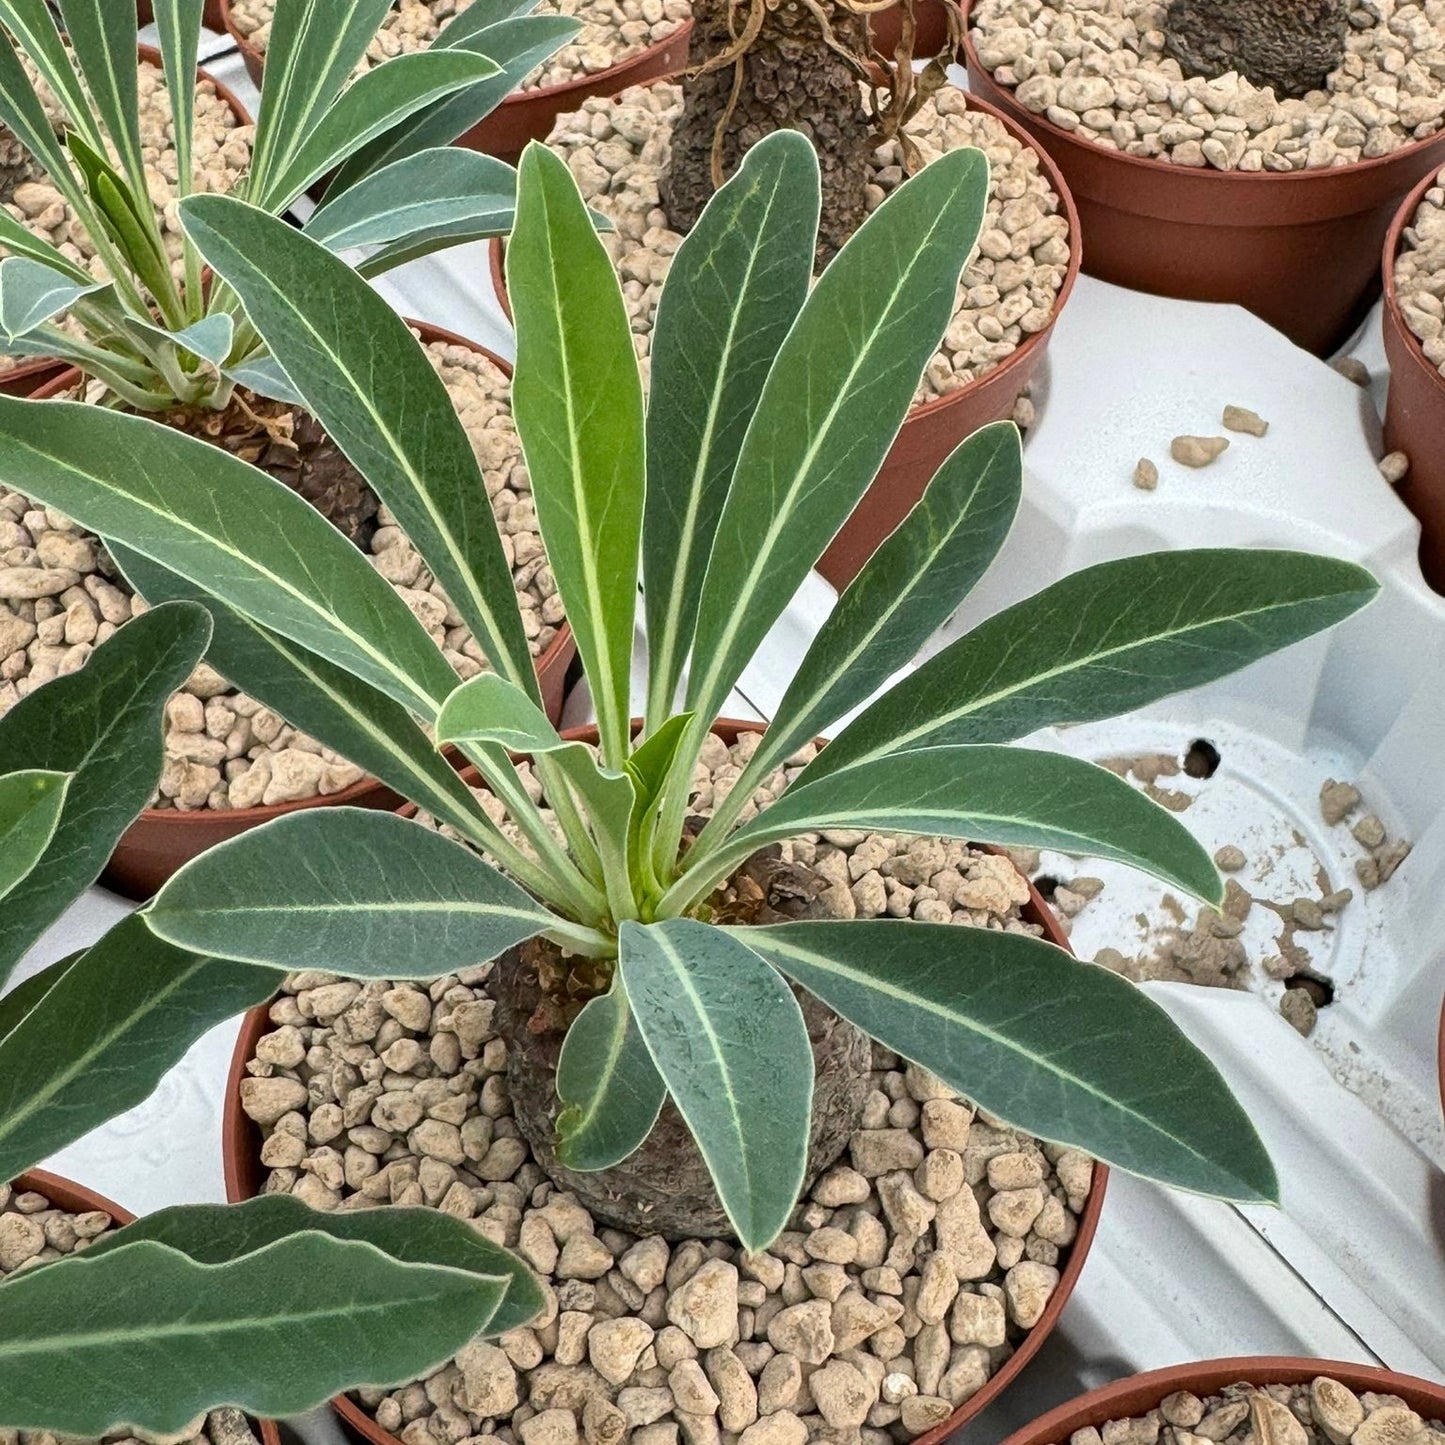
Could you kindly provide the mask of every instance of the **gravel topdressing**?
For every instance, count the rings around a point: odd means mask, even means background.
[[[1396,260],[1395,282],[1406,324],[1420,341],[1426,356],[1445,375],[1445,168],[1437,175],[1435,184],[1427,190],[1411,223],[1403,232],[1403,246]]]
[[[95,540],[58,513],[35,506],[19,494],[0,489],[0,715],[44,681],[79,669],[93,650],[140,608]],[[334,795],[362,779],[361,770],[292,728],[273,712],[234,690],[205,663],[167,705],[166,761],[156,805],[187,810],[248,808]],[[542,550],[527,475],[510,411],[508,379],[490,361],[468,348],[436,342],[427,348],[446,385],[485,474],[533,655],[540,657],[556,638],[562,619],[561,601]],[[463,680],[483,670],[483,653],[386,509],[372,543],[372,565],[398,589]]]
[[[1354,6],[1345,60],[1329,79],[1329,89],[1286,101],[1230,72],[1216,79],[1183,78],[1178,62],[1164,55],[1164,0],[1052,0],[978,0],[972,12],[972,32],[980,61],[999,83],[1015,89],[1019,103],[1059,126],[1107,148],[1187,166],[1229,170],[1282,172],[1337,166],[1386,155],[1437,132],[1445,122],[1445,2],[1374,0]]]
[[[532,14],[556,14],[577,18],[583,26],[576,39],[523,79],[520,89],[525,90],[560,84],[597,74],[663,40],[692,18],[690,0],[539,0]],[[366,65],[428,47],[452,16],[467,9],[472,0],[398,0],[367,52]],[[232,0],[231,17],[236,29],[264,53],[268,42],[275,0]]]
[[[1185,1391],[1173,1393],[1145,1416],[1109,1421],[1100,1428],[1089,1426],[1074,1432],[1067,1445],[1195,1445],[1202,1440],[1222,1445],[1405,1445],[1445,1445],[1445,1422],[1425,1420],[1394,1395],[1366,1392],[1359,1395],[1331,1377],[1321,1376],[1306,1384],[1254,1386],[1238,1383],[1204,1399]]]
[[[874,1046],[871,1094],[848,1152],[822,1175],[773,1249],[751,1258],[725,1240],[669,1242],[605,1227],[545,1178],[513,1120],[507,1085],[507,1042],[494,1033],[489,964],[430,984],[351,983],[312,973],[287,980],[242,1087],[242,1107],[262,1130],[267,1192],[292,1192],[322,1210],[424,1203],[472,1220],[487,1237],[519,1250],[541,1278],[547,1303],[541,1319],[492,1343],[474,1342],[428,1379],[397,1390],[360,1392],[364,1408],[408,1445],[444,1445],[481,1435],[528,1445],[610,1445],[630,1434],[635,1445],[803,1445],[808,1439],[901,1445],[944,1419],[995,1375],[1049,1304],[1091,1187],[1093,1164],[1081,1153],[1040,1144],[979,1113],[925,1072]],[[941,841],[832,833],[784,845],[785,854],[809,861],[827,884],[824,904],[835,917],[892,915],[1036,932],[1018,917],[1027,887],[1006,860]],[[731,749],[715,738],[696,778],[695,811],[703,811],[735,781],[757,738],[745,733]],[[773,776],[749,806],[779,793],[813,751],[809,748]]]
[[[917,404],[947,395],[986,373],[1048,325],[1070,261],[1068,223],[1032,149],[1015,140],[994,116],[968,108],[965,92],[946,86],[927,102],[908,129],[925,162],[962,146],[978,146],[989,156],[993,187],[978,251],[959,288],[957,309],[941,349],[930,361],[915,398]],[[579,110],[559,118],[546,143],[564,156],[588,203],[609,216],[617,229],[603,238],[619,269],[639,357],[647,359],[654,313],[671,257],[682,242],[659,205],[658,183],[671,155],[671,130],[682,114],[682,91],[677,84],[659,83],[629,89],[614,99],[588,99]],[[895,140],[879,146],[870,158],[869,209],[875,208],[904,178],[901,149]]]

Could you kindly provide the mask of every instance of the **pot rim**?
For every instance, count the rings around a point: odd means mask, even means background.
[[[1445,376],[1425,355],[1422,344],[1405,320],[1396,282],[1396,263],[1403,245],[1403,232],[1411,223],[1425,195],[1429,190],[1441,185],[1440,175],[1445,169],[1444,165],[1431,170],[1400,204],[1384,242],[1382,263],[1384,300],[1387,327],[1393,325],[1404,342],[1410,356],[1424,371],[1437,388],[1445,393]]]
[[[214,828],[220,819],[239,830],[259,826],[294,812],[318,806],[347,806],[387,786],[369,774],[337,793],[244,809],[215,810],[208,807],[184,811],[173,808],[145,808],[130,827]],[[483,345],[432,323],[410,319],[406,323],[420,333],[424,343],[438,342],[461,346],[484,356],[510,379],[513,367]],[[534,667],[539,677],[569,657],[575,644],[570,623],[564,618],[557,634],[545,651],[534,659]],[[70,367],[34,392],[33,400],[44,401],[73,385],[81,373],[78,367]]]
[[[1007,1438],[1003,1445],[1066,1445],[1072,1431],[1154,1407],[1175,1390],[1188,1389],[1197,1394],[1209,1394],[1236,1382],[1256,1386],[1305,1383],[1325,1374],[1356,1391],[1374,1391],[1402,1396],[1413,1408],[1436,1412],[1445,1419],[1445,1386],[1373,1366],[1292,1356],[1248,1356],[1224,1358],[1173,1366],[1127,1377],[1086,1393],[1058,1407]]]
[[[1439,146],[1445,135],[1445,127],[1431,135],[1408,143],[1383,156],[1367,158],[1341,166],[1274,172],[1221,171],[1211,167],[1180,167],[1171,162],[1133,155],[1099,146],[1056,125],[1044,116],[1030,113],[1030,123],[1059,141],[1083,147],[1100,154],[1108,160],[1157,174],[1167,174],[1178,177],[1183,173],[1206,184],[1232,181],[1253,184],[1270,182],[1302,184],[1380,171],[1390,165],[1413,157],[1432,145]],[[971,12],[977,0],[959,0],[963,11],[963,50],[966,67],[971,74],[993,75],[979,58],[972,39]],[[994,82],[1001,90],[1013,90]]]
[[[694,22],[690,17],[662,37],[636,52],[591,75],[580,75],[568,80],[526,90],[516,89],[504,98],[497,109],[517,102],[545,100],[582,86],[606,84],[618,76],[663,52],[667,47],[677,43],[682,34],[690,35]],[[231,15],[231,0],[218,0],[225,29],[251,67],[264,68],[266,54],[238,29]]]
[[[913,1441],[909,1445],[941,1445],[1000,1396],[1033,1359],[1053,1331],[1082,1273],[1101,1217],[1109,1174],[1108,1166],[1095,1159],[1090,1190],[1058,1282],[1046,1309],[1003,1366],[982,1388],[941,1423]],[[223,1165],[227,1200],[234,1203],[249,1196],[241,1184],[242,1152],[256,1137],[256,1128],[239,1107],[240,1088],[257,1041],[269,1023],[269,1002],[248,1011],[242,1023],[227,1078],[222,1127]],[[401,1445],[397,1437],[379,1426],[345,1394],[333,1398],[332,1408],[372,1445]],[[1028,879],[1031,907],[1050,942],[1073,955],[1058,919]],[[766,722],[723,718],[714,721],[713,730],[722,736],[766,729]],[[596,724],[565,730],[561,736],[568,741],[597,741]],[[415,816],[415,804],[397,811],[403,816]]]
[[[1053,157],[1021,125],[991,101],[949,81],[949,85],[966,95],[968,107],[992,116],[1003,125],[1011,137],[1033,152],[1058,199],[1069,228],[1069,259],[1062,286],[1056,294],[1047,325],[1020,343],[1013,352],[979,375],[950,393],[910,406],[903,425],[924,417],[932,417],[973,397],[983,387],[1034,361],[1035,354],[1046,350],[1056,324],[1071,295],[1081,271],[1084,251],[1082,226],[1073,194]],[[504,261],[505,241],[494,237],[488,245],[489,268],[495,296],[509,324],[513,319],[506,286]],[[639,84],[680,83],[685,72],[674,72]],[[924,1436],[913,1445],[923,1445]]]

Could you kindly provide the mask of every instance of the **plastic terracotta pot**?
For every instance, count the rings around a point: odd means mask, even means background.
[[[1071,294],[1081,266],[1080,218],[1064,176],[1053,160],[1025,130],[1000,108],[970,93],[968,107],[993,115],[1017,141],[1038,153],[1042,170],[1057,195],[1069,227],[1070,261],[1048,324],[986,373],[948,395],[912,407],[874,481],[818,563],[817,570],[840,592],[919,500],[936,471],[961,441],[986,425],[1009,418],[1044,359],[1056,322]],[[510,321],[511,312],[506,292],[503,241],[492,240],[489,261],[496,298]]]
[[[1308,1382],[1324,1374],[1357,1393],[1372,1392],[1395,1395],[1427,1420],[1445,1418],[1445,1387],[1387,1370],[1348,1363],[1292,1357],[1261,1356],[1224,1359],[1172,1367],[1130,1377],[1084,1395],[1061,1406],[1008,1438],[1003,1445],[1067,1445],[1073,1431],[1091,1426],[1099,1427],[1111,1420],[1143,1416],[1175,1391],[1187,1391],[1203,1398],[1233,1384],[1290,1386]]]
[[[71,1181],[37,1169],[22,1175],[12,1183],[17,1192],[34,1192],[42,1195],[55,1207],[68,1213],[77,1214],[98,1211],[109,1214],[119,1227],[133,1222],[135,1216],[112,1201]],[[252,1420],[252,1424],[256,1429],[263,1445],[281,1445],[279,1433],[273,1422]]]
[[[529,140],[545,138],[557,116],[576,109],[589,97],[613,95],[629,87],[675,71],[687,63],[692,23],[689,19],[675,31],[641,51],[601,71],[561,83],[512,93],[495,110],[453,143],[515,164]],[[231,13],[230,0],[213,0],[218,4],[222,26],[234,38],[255,85],[261,86],[265,55],[237,27]]]
[[[141,901],[151,898],[179,868],[212,847],[287,814],[321,806],[346,806],[393,811],[405,801],[377,780],[368,777],[333,795],[246,809],[181,811],[176,809],[146,809],[123,834],[101,879],[105,885],[124,896]],[[567,673],[577,649],[570,626],[565,624],[536,664],[546,714],[555,722],[560,718],[565,695]],[[411,322],[426,343],[442,342],[465,347],[482,354],[510,376],[510,365],[477,343],[427,323]],[[47,399],[68,390],[79,381],[79,371],[70,368],[34,393],[38,399]]]
[[[1128,288],[1188,300],[1242,305],[1310,351],[1327,356],[1349,337],[1378,294],[1377,255],[1399,200],[1424,175],[1445,165],[1445,131],[1385,156],[1341,167],[1288,173],[1223,172],[1123,154],[1079,138],[1026,109],[980,62],[970,33],[965,35],[964,53],[971,86],[1025,127],[1057,162],[1072,189],[1082,219],[1087,273]],[[966,26],[971,0],[964,0]]]
[[[947,10],[952,0],[915,0],[915,35],[913,53],[915,60],[926,60],[942,53],[948,42],[948,27]],[[893,6],[870,17],[874,48],[881,54],[891,56],[901,34],[901,6]]]
[[[1056,1325],[1082,1271],[1101,1216],[1108,1177],[1107,1167],[1096,1162],[1089,1196],[1055,1290],[1044,1313],[1000,1371],[953,1415],[911,1445],[939,1445],[993,1403],[1028,1365]],[[271,1028],[268,1005],[262,1005],[245,1015],[234,1052],[226,1088],[222,1129],[223,1164],[227,1200],[237,1203],[262,1193],[267,1171],[260,1161],[261,1133],[240,1107],[240,1089],[260,1038]],[[395,1436],[383,1429],[353,1401],[343,1395],[332,1402],[338,1414],[372,1445],[401,1445]],[[1071,953],[1067,938],[1048,905],[1030,883],[1030,900],[1022,909],[1024,919],[1042,928],[1048,941]],[[712,731],[731,745],[741,733],[762,730],[763,724],[720,719]],[[597,742],[597,728],[593,725],[563,732],[567,741]],[[462,776],[475,783],[476,770],[468,769]],[[415,807],[403,809],[403,816],[414,816]]]
[[[1420,559],[1425,578],[1437,592],[1445,592],[1445,377],[1426,356],[1419,341],[1406,324],[1396,288],[1395,269],[1405,228],[1410,225],[1425,193],[1437,182],[1434,170],[1424,178],[1399,209],[1385,241],[1383,264],[1384,290],[1383,334],[1390,375],[1384,434],[1386,452],[1403,451],[1410,457],[1410,470],[1397,489],[1400,496],[1420,520],[1422,528]]]

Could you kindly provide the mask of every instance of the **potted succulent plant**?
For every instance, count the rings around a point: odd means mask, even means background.
[[[755,140],[779,127],[799,128],[819,146],[824,178],[818,262],[824,263],[884,195],[925,160],[952,148],[975,146],[990,157],[993,186],[980,248],[960,284],[953,318],[878,477],[820,561],[819,570],[841,589],[917,500],[926,482],[961,438],[998,419],[1032,420],[1032,403],[1025,394],[1044,357],[1054,322],[1068,299],[1080,262],[1078,218],[1060,172],[1012,120],[948,82],[942,62],[958,41],[957,10],[920,1],[886,8],[863,5],[762,5],[747,7],[710,3],[698,7],[689,70],[560,115],[546,141],[567,160],[589,203],[614,223],[609,247],[624,277],[632,328],[645,355],[659,291],[672,255],[714,188]],[[493,244],[493,282],[506,305],[500,241]],[[934,57],[916,76],[913,55]]]
[[[1004,1445],[1094,1445],[1102,1438],[1134,1438],[1133,1430],[1163,1439],[1177,1439],[1205,1423],[1204,1438],[1288,1441],[1303,1445],[1363,1445],[1382,1439],[1432,1439],[1432,1432],[1445,1432],[1445,1387],[1391,1371],[1349,1363],[1292,1357],[1248,1357],[1187,1364],[1123,1379],[1066,1403],[1008,1438]]]
[[[1375,257],[1402,195],[1445,160],[1445,102],[1439,94],[1438,66],[1445,49],[1445,23],[1423,8],[1416,24],[1394,24],[1389,13],[1336,0],[1052,0],[1028,20],[1009,0],[965,0],[964,52],[972,86],[1030,131],[1058,163],[1080,208],[1089,274],[1129,287],[1181,298],[1242,304],[1312,351],[1327,355],[1346,340],[1377,293]]]
[[[105,402],[152,415],[250,457],[297,489],[378,560],[376,565],[410,596],[464,672],[483,665],[479,649],[359,475],[301,407],[224,285],[205,274],[198,251],[152,199],[141,145],[136,83],[109,59],[135,36],[125,16],[99,0],[74,0],[62,10],[70,47],[45,8],[7,0],[0,12],[39,78],[29,86],[18,60],[0,110],[96,242],[95,275],[8,217],[0,216],[0,324],[11,351],[59,358],[74,367],[39,392],[44,399],[94,385]],[[494,62],[461,42],[446,51],[404,56],[342,90],[386,8],[281,0],[275,36],[287,62],[273,70],[243,187],[251,202],[279,215],[318,178],[342,168],[330,200],[309,221],[309,233],[354,256],[368,277],[443,246],[494,233],[510,224],[514,172],[500,162],[446,145],[455,127],[498,101],[511,82]],[[355,805],[391,807],[397,799],[350,760],[323,755],[279,718],[266,718],[207,673],[177,702],[161,805],[147,812],[121,843],[110,880],[134,896],[147,897],[187,857],[286,808],[339,798]],[[96,542],[33,509],[19,491],[0,500],[18,567],[0,602],[0,641],[8,666],[0,690],[0,710],[21,690],[80,662],[86,648],[129,615],[133,603]],[[480,451],[488,457],[488,490],[507,522],[517,581],[531,608],[529,639],[554,716],[572,651],[566,623],[553,604],[508,411],[506,367],[480,348],[432,329],[424,335]],[[156,15],[163,67],[174,95],[188,94],[201,24],[198,0],[173,0]],[[192,176],[192,114],[180,107],[174,134],[179,196],[206,188]],[[69,139],[60,141],[43,115],[39,86],[57,98]]]
[[[598,719],[596,750],[558,736],[541,711],[505,569],[456,420],[400,320],[326,248],[238,199],[195,196],[181,206],[191,236],[310,407],[411,533],[498,663],[460,688],[408,611],[343,540],[291,494],[238,458],[141,418],[80,406],[0,403],[0,480],[23,474],[37,497],[115,540],[118,559],[151,598],[209,598],[218,667],[252,655],[260,696],[342,747],[366,734],[391,750],[377,772],[443,824],[339,808],[297,814],[225,844],[180,871],[140,917],[157,940],[295,974],[271,1008],[277,1032],[242,1083],[284,1189],[327,1203],[430,1200],[520,1243],[529,1188],[546,1215],[524,1246],[560,1279],[569,1353],[609,1385],[545,1354],[563,1349],[561,1314],[443,1370],[400,1400],[364,1394],[385,1430],[433,1407],[457,1430],[517,1409],[521,1368],[542,1430],[617,1430],[628,1378],[673,1370],[682,1414],[710,1412],[700,1352],[743,1419],[751,1386],[739,1346],[758,1330],[832,1371],[769,1384],[801,1411],[895,1410],[913,1435],[967,1404],[1047,1305],[1097,1158],[1196,1190],[1269,1200],[1277,1185],[1259,1139],[1210,1064],[1140,991],[1033,936],[1009,903],[1028,891],[1008,865],[969,854],[962,841],[1059,846],[1127,860],[1217,902],[1219,874],[1181,824],[1104,769],[1004,745],[1050,722],[1088,720],[1218,676],[1353,613],[1376,589],[1356,565],[1292,553],[1207,551],[1128,559],[1081,573],[993,620],[882,694],[819,753],[812,739],[882,686],[959,603],[1000,545],[1020,495],[1018,434],[1006,423],[964,443],[840,600],[768,730],[727,745],[713,727],[740,672],[874,476],[943,332],[986,209],[987,163],[977,151],[950,152],[895,189],[814,283],[820,172],[807,140],[785,129],[755,145],[681,245],[663,290],[647,408],[619,284],[565,164],[537,145],[523,155],[509,277],[519,339],[514,405],[551,561],[576,632]],[[879,1353],[905,1344],[899,1314],[850,1283],[864,1238],[878,1268],[930,1274],[925,1308],[957,1309],[967,1345],[930,1326],[934,1393],[911,1405],[880,1400]],[[861,920],[847,846],[907,837],[912,871]],[[830,1175],[856,1234],[820,1227],[800,1191],[846,1147],[855,1166]],[[631,680],[639,580],[649,636],[643,721],[632,721]],[[1011,1227],[1006,1274],[965,1177],[992,1175],[990,1217]],[[438,744],[458,745],[486,784],[480,798],[439,760]],[[924,1144],[891,1118],[956,1131],[923,1174]],[[873,1060],[860,1030],[877,1040],[900,1097],[870,1093]],[[621,1290],[676,1330],[657,1347]],[[592,1339],[603,1273],[617,1320]],[[921,886],[953,865],[953,908]],[[307,1122],[309,1056],[326,1117]],[[297,310],[321,291],[334,301],[302,329]],[[707,776],[711,817],[693,816],[694,780]],[[809,1431],[792,1405],[769,1429]],[[329,1063],[303,1028],[325,1019]]]
[[[399,50],[451,47],[474,33],[482,50],[506,66],[513,92],[494,111],[478,113],[459,134],[461,144],[514,163],[529,140],[544,138],[557,114],[573,109],[587,97],[613,94],[629,85],[675,71],[686,60],[691,21],[688,0],[662,0],[655,4],[590,0],[564,7],[532,0],[381,0],[380,11],[390,10],[377,45],[363,64]],[[222,23],[236,41],[254,81],[261,86],[271,39],[276,0],[220,0]]]
[[[1383,265],[1385,300],[1383,319],[1385,350],[1391,369],[1384,433],[1386,453],[1403,452],[1409,459],[1409,469],[1397,490],[1422,522],[1420,563],[1427,580],[1438,591],[1445,587],[1445,416],[1445,270],[1445,171],[1428,175],[1403,203],[1386,237]]]
[[[198,1420],[219,1405],[266,1417],[307,1409],[341,1386],[408,1377],[459,1347],[479,1329],[507,1330],[533,1316],[542,1298],[522,1263],[458,1223],[427,1210],[328,1219],[293,1199],[167,1210],[134,1224],[110,1203],[29,1169],[40,1159],[144,1099],[201,1033],[274,989],[276,975],[171,948],[132,916],[89,947],[27,978],[0,1001],[0,1427],[97,1437],[121,1425],[222,1445],[245,1445],[233,1418]],[[210,641],[211,623],[202,607],[165,604],[122,628],[78,670],[22,702],[0,721],[0,898],[0,992],[28,950],[99,872],[115,840],[151,794],[162,766],[161,718],[169,695],[197,664]]]

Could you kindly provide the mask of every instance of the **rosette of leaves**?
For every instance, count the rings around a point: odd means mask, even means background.
[[[692,776],[710,729],[742,672],[879,468],[942,333],[986,208],[987,162],[976,150],[947,154],[896,189],[810,287],[819,209],[819,166],[805,138],[785,130],[756,145],[677,252],[658,308],[647,409],[619,285],[563,161],[535,145],[522,158],[508,278],[518,334],[513,403],[549,557],[577,639],[598,720],[597,751],[561,739],[545,720],[482,478],[430,366],[384,303],[322,246],[236,198],[196,197],[181,206],[190,235],[323,424],[411,535],[496,668],[460,686],[400,598],[322,521],[245,463],[143,420],[70,405],[0,402],[0,475],[115,542],[120,563],[150,600],[208,598],[217,625],[211,660],[229,677],[429,811],[454,837],[397,816],[333,809],[301,813],[226,844],[181,871],[141,916],[168,944],[271,969],[318,969],[354,977],[425,978],[480,964],[527,940],[546,940],[570,980],[591,988],[561,1051],[559,1157],[572,1169],[608,1169],[643,1145],[669,1097],[695,1136],[737,1236],[756,1251],[786,1227],[804,1175],[815,1072],[795,986],[1016,1127],[1185,1189],[1241,1200],[1272,1200],[1278,1186],[1264,1147],[1217,1072],[1147,996],[1119,977],[1025,935],[892,920],[725,926],[710,900],[754,853],[781,839],[837,828],[1050,848],[1123,860],[1215,905],[1223,887],[1209,856],[1178,821],[1103,768],[1011,744],[1041,727],[1100,718],[1216,678],[1349,616],[1376,592],[1369,573],[1347,562],[1282,551],[1182,551],[1103,563],[1016,604],[885,688],[966,595],[1002,544],[1020,497],[1020,440],[1010,424],[987,427],[949,457],[914,510],[861,571],[811,645],[743,776],[700,832],[688,820]],[[802,745],[857,711],[777,803],[740,824],[753,789]],[[508,813],[494,822],[437,749],[457,745]],[[640,584],[647,637],[644,718],[634,728],[630,694]],[[550,829],[516,771],[518,753],[533,756],[559,831]],[[305,296],[323,293],[334,302],[303,327]]]
[[[0,1283],[0,1427],[95,1438],[124,1426],[172,1435],[211,1407],[234,1404],[260,1417],[293,1414],[355,1385],[412,1379],[447,1359],[476,1332],[500,1333],[525,1323],[541,1304],[540,1290],[520,1262],[457,1220],[423,1209],[322,1215],[292,1198],[270,1197],[242,1205],[171,1208],[96,1240],[83,1252],[13,1274]],[[81,669],[25,697],[0,723],[0,989],[28,949],[98,875],[119,836],[151,798],[163,764],[162,717],[167,698],[194,670],[211,640],[211,622],[203,607],[184,602],[162,605],[120,629]],[[208,1028],[270,996],[275,973],[171,946],[133,915],[92,946],[32,975],[0,999],[0,1181],[10,1179],[148,1096],[164,1074]]]
[[[101,273],[95,276],[0,211],[0,348],[18,356],[63,358],[105,384],[113,396],[135,410],[156,412],[182,405],[224,410],[238,386],[290,403],[296,395],[224,279],[208,277],[194,242],[183,238],[181,262],[173,266],[144,165],[137,90],[135,14],[114,0],[60,0],[57,17],[43,0],[0,0],[0,118],[39,164],[89,234]],[[529,15],[535,0],[480,0],[450,21],[427,52],[400,56],[352,76],[390,8],[390,0],[278,0],[251,165],[239,189],[249,203],[278,217],[329,177],[325,198],[307,222],[306,232],[337,253],[357,254],[360,273],[370,276],[445,246],[506,233],[511,224],[516,172],[501,162],[448,144],[496,107],[528,72],[568,40],[579,27],[566,17]],[[164,71],[174,106],[174,143],[181,199],[193,191],[193,95],[203,0],[159,0],[153,7]],[[43,85],[64,121],[59,135],[39,93]]]

